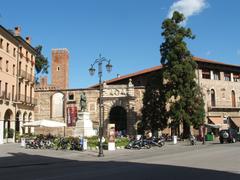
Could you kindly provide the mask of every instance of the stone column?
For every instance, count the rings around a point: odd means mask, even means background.
[[[210,70],[210,79],[213,80],[214,79],[213,70]]]
[[[0,144],[3,144],[4,143],[3,139],[4,125],[4,120],[0,120]]]
[[[130,135],[136,135],[136,128],[135,123],[136,125],[136,117],[135,106],[133,101],[131,102],[130,100],[129,105],[129,106],[127,114],[127,133]]]
[[[230,73],[230,81],[233,82],[234,82],[233,75],[233,73]]]
[[[11,120],[13,121],[10,121],[10,128],[13,129],[14,129],[13,138],[13,142],[15,142],[15,120]]]

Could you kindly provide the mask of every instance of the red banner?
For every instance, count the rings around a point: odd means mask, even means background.
[[[75,126],[76,125],[77,117],[77,107],[68,107],[67,110],[67,126]]]

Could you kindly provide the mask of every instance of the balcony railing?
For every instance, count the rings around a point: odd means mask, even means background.
[[[6,92],[7,91],[1,91],[0,94],[0,99],[9,101],[11,96],[11,94]]]
[[[37,99],[29,96],[26,96],[22,94],[17,94],[17,99],[16,97],[17,101],[18,102],[19,102],[23,104],[36,105],[37,103]]]
[[[5,91],[0,91],[0,99],[4,100],[3,99],[5,98],[4,93],[5,95]]]
[[[34,76],[32,74],[28,73],[27,72],[27,76],[26,79],[31,82],[34,82]]]
[[[217,101],[215,106],[209,105],[208,106],[208,110],[211,111],[218,110],[222,110],[222,109],[234,111],[235,110],[240,110],[240,103],[237,104],[236,102],[236,106],[234,106],[229,102],[224,103],[224,102]]]
[[[19,78],[27,78],[27,74],[26,71],[22,70],[18,70],[18,74]]]

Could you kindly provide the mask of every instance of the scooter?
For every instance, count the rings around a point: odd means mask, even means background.
[[[195,136],[191,135],[190,134],[189,139],[191,145],[196,145],[196,140]]]

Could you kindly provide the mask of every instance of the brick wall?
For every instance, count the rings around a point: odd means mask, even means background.
[[[69,53],[67,49],[53,49],[52,52],[52,85],[60,89],[67,89],[68,87],[68,78],[69,60]]]

